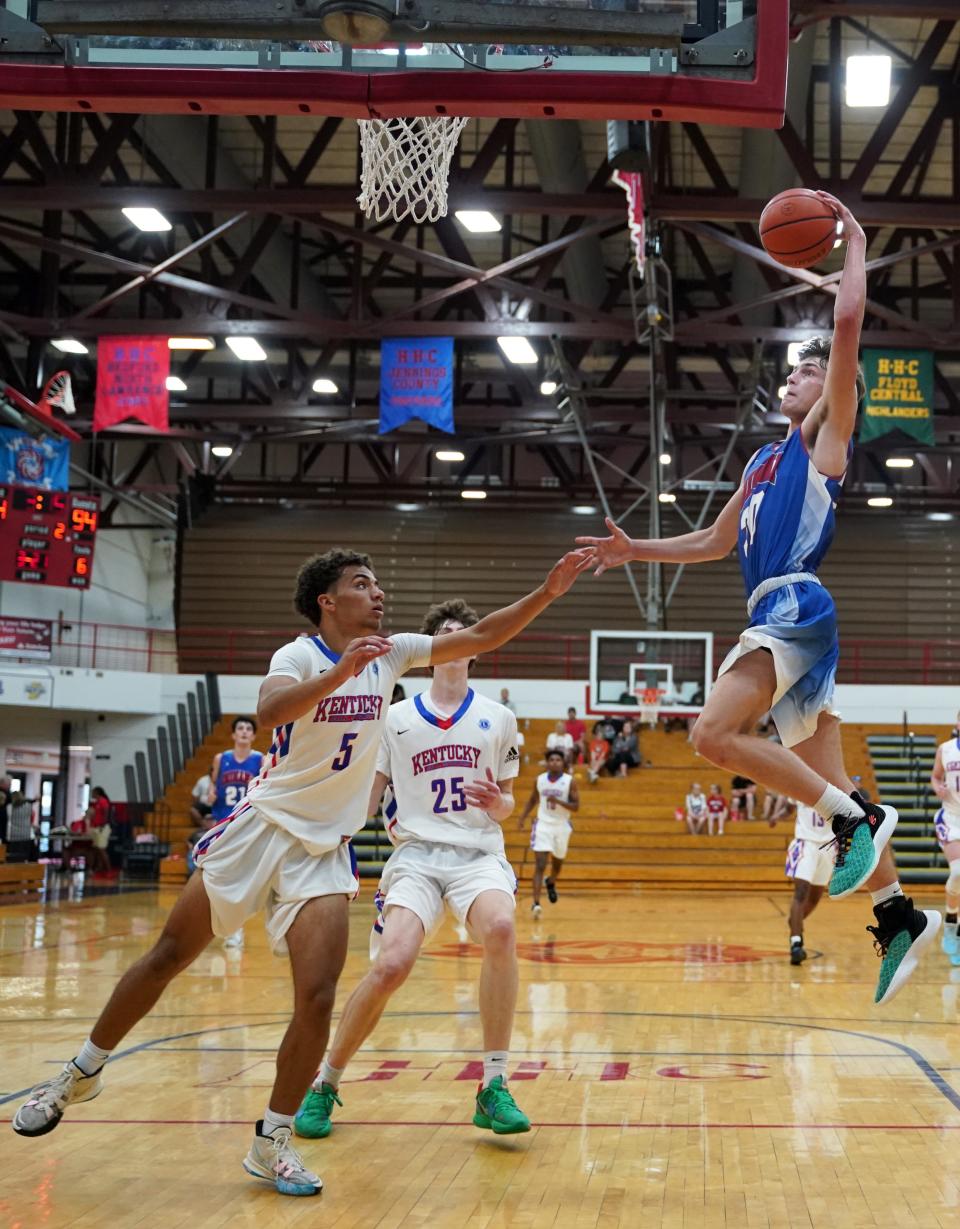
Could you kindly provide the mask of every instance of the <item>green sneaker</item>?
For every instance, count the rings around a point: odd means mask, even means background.
[[[881,853],[893,834],[898,821],[898,812],[892,807],[863,803],[866,815],[855,818],[837,816],[833,821],[834,841],[830,843],[836,845],[835,867],[829,883],[829,895],[831,899],[837,899],[851,894],[863,885],[877,867]]]
[[[498,1076],[486,1087],[478,1087],[473,1123],[478,1127],[492,1129],[495,1134],[509,1134],[526,1132],[531,1129],[530,1121],[519,1109],[502,1076]]]
[[[875,998],[875,1004],[886,1004],[896,995],[914,971],[924,950],[935,941],[941,925],[941,914],[932,910],[916,911],[910,898],[896,895],[873,909],[879,925],[865,928],[874,936],[876,950],[882,961]]]
[[[323,1138],[329,1135],[332,1129],[331,1117],[334,1104],[342,1106],[337,1090],[327,1083],[323,1083],[318,1091],[314,1086],[309,1089],[294,1120],[294,1129],[297,1136],[309,1138]]]

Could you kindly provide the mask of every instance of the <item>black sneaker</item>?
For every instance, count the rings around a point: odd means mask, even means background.
[[[545,886],[550,903],[556,903],[558,898],[558,894],[554,880],[548,877],[545,881]]]
[[[803,946],[802,942],[796,942],[791,945],[790,954],[790,961],[791,965],[799,965],[807,958],[807,954]]]
[[[868,802],[855,790],[851,796],[866,813],[859,817],[836,816],[831,823],[835,838],[826,844],[836,847],[835,866],[829,884],[830,899],[838,899],[853,893],[867,881],[876,869],[882,851],[892,836],[898,821],[898,814],[895,808]]]
[[[912,899],[899,895],[890,898],[875,907],[874,912],[878,925],[865,928],[874,936],[875,948],[882,961],[874,1003],[882,1004],[890,1001],[904,985],[916,968],[923,951],[935,940],[941,924],[941,915],[935,910],[915,910]]]

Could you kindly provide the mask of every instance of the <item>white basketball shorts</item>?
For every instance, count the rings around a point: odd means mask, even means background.
[[[803,880],[815,886],[824,886],[828,884],[834,868],[834,848],[820,849],[818,842],[797,838],[789,846],[785,867],[785,874],[787,878]]]
[[[935,829],[937,838],[941,845],[960,840],[960,814],[953,811],[948,811],[945,807],[941,807],[935,819]]]
[[[317,897],[342,894],[354,900],[360,887],[352,848],[345,840],[322,854],[309,854],[299,840],[284,829],[265,821],[253,805],[248,806],[205,835],[196,847],[195,858],[210,902],[213,931],[219,938],[230,935],[261,910],[265,910],[265,926],[272,951],[279,956],[287,951],[285,936],[303,905]]]
[[[561,860],[565,859],[571,834],[573,830],[572,826],[569,822],[562,820],[553,820],[537,819],[533,824],[531,831],[531,849],[535,852],[546,852]]]

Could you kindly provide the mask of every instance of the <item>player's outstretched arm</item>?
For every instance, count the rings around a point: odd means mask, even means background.
[[[942,761],[941,748],[938,747],[933,765],[930,782],[931,789],[938,798],[943,799],[947,793],[946,783],[946,779]]]
[[[288,724],[305,715],[324,698],[330,695],[372,661],[390,652],[393,646],[389,639],[371,634],[351,641],[344,650],[338,662],[320,675],[301,681],[287,675],[268,675],[261,684],[257,708],[257,719],[260,724],[272,727]]]
[[[817,469],[824,473],[839,476],[846,470],[849,444],[854,432],[858,405],[857,388],[858,354],[866,300],[865,234],[853,214],[835,197],[825,192],[818,192],[819,196],[833,207],[843,227],[841,236],[847,243],[844,265],[834,306],[834,329],[821,403],[804,423],[802,429]]]
[[[581,573],[592,565],[592,553],[588,550],[575,550],[569,552],[553,567],[542,585],[512,605],[490,613],[470,627],[434,638],[430,664],[434,666],[491,651],[512,639],[556,599],[567,592]]]
[[[742,495],[738,490],[731,498],[710,527],[669,538],[643,540],[630,538],[609,518],[605,518],[605,523],[610,532],[610,537],[578,537],[575,542],[592,550],[596,576],[611,568],[629,562],[653,562],[683,564],[701,563],[724,558],[736,545]]]

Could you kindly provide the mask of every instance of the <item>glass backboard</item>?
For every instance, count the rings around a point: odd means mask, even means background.
[[[713,677],[713,634],[708,632],[665,632],[638,630],[592,630],[591,635],[589,687],[587,711],[592,714],[636,714],[638,710],[651,705],[664,714],[695,715],[700,712],[709,693]]]

